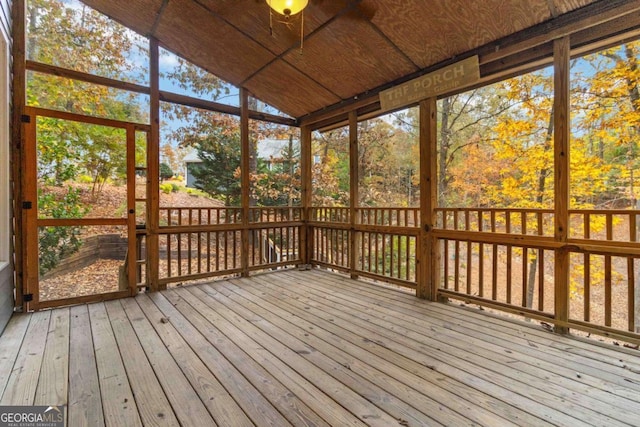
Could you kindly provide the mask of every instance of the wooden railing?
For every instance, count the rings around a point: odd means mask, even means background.
[[[419,208],[358,208],[357,210],[358,224],[375,225],[406,227],[414,227],[419,226]]]
[[[640,278],[640,246],[638,242],[638,211],[613,210],[609,211],[571,210],[569,239],[564,243],[554,239],[554,212],[547,209],[491,209],[437,208],[435,228],[430,231],[438,249],[438,297],[456,299],[542,320],[546,323],[639,341],[636,303]],[[240,208],[161,208],[161,216],[167,225],[160,228],[161,242],[161,284],[307,263],[415,289],[421,279],[417,260],[427,260],[421,253],[421,241],[429,231],[420,228],[420,211],[414,208],[376,208],[312,207],[305,213],[300,207],[252,207],[245,211]],[[567,253],[570,259],[568,318],[559,321],[556,315],[556,258],[559,253]],[[303,258],[303,247],[308,253],[308,258]]]
[[[553,210],[497,209],[446,208],[436,209],[437,217],[437,227],[441,229],[484,232],[530,235],[547,236],[553,236]]]
[[[161,225],[171,226],[192,225],[202,225],[235,224],[242,222],[242,209],[237,207],[160,207],[160,213]]]
[[[340,223],[350,223],[350,208],[344,207],[310,207],[310,213],[309,218],[313,221],[317,222]]]
[[[301,245],[302,209],[298,207],[256,207],[247,209],[247,220],[243,221],[243,209],[238,207],[162,207],[160,210],[161,226],[159,230],[160,238],[159,278],[162,285],[225,275],[234,275],[254,270],[269,269],[300,264]]]
[[[442,209],[437,209],[437,227],[433,232],[440,242],[441,258],[441,286],[439,295],[477,303],[543,320],[563,326],[638,341],[640,331],[636,316],[637,285],[640,273],[640,246],[637,242],[637,220],[640,211],[622,210],[569,210],[570,222],[569,239],[565,242],[557,242],[553,236],[554,222],[553,211],[541,209]],[[569,295],[568,320],[559,323],[555,316],[555,258],[560,251],[568,253],[570,258],[568,291]]]
[[[554,211],[547,209],[495,209],[437,208],[435,227],[431,232],[437,241],[439,261],[439,286],[436,292],[439,297],[452,298],[542,320],[548,323],[632,340],[640,340],[638,323],[635,317],[640,277],[640,247],[637,236],[640,211],[616,210],[607,211],[585,210],[571,210],[569,240],[563,243],[554,239]],[[309,226],[312,230],[313,248],[310,261],[314,264],[411,288],[416,288],[419,275],[416,269],[420,240],[427,232],[421,229],[419,210],[412,208],[354,208],[354,222],[349,208],[315,207],[309,210]],[[570,255],[570,266],[568,319],[559,322],[556,316],[556,257],[562,250]]]
[[[312,263],[342,271],[349,272],[354,276],[363,276],[415,289],[417,281],[416,266],[416,258],[417,238],[419,234],[419,210],[415,208],[355,208],[355,222],[351,223],[351,213],[349,208],[335,207],[314,207],[310,209],[309,224],[312,229],[313,249],[311,256]]]

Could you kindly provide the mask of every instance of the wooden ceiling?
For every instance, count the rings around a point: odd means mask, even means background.
[[[185,58],[238,87],[244,87],[261,100],[296,118],[300,118],[323,109],[364,95],[385,85],[520,31],[548,21],[592,3],[604,3],[610,0],[311,0],[304,14],[304,51],[299,50],[298,25],[288,26],[274,19],[272,36],[269,29],[269,8],[264,0],[82,0],[87,4],[143,35],[155,37],[163,47]]]

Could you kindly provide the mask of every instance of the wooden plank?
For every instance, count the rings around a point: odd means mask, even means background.
[[[32,315],[23,341],[9,377],[0,403],[2,405],[33,405],[34,401],[44,353],[49,322],[50,320],[50,312],[39,312]]]
[[[150,87],[129,82],[109,78],[43,63],[27,60],[25,65],[27,70],[90,83],[122,90],[149,95],[151,91]],[[175,93],[164,91],[159,91],[160,100],[165,102],[192,107],[204,110],[239,116],[241,110],[237,107]],[[249,114],[252,119],[292,126],[297,126],[297,120],[285,117],[257,111],[251,110]]]
[[[36,209],[22,209],[22,205],[17,207],[21,214],[21,220],[25,230],[37,230],[37,152],[36,143],[37,133],[35,116],[27,114],[31,118],[21,129],[21,161],[19,173],[21,193],[14,203],[21,203],[29,200]],[[22,292],[26,295],[31,294],[31,301],[26,303],[23,308],[24,311],[37,309],[39,301],[39,260],[38,256],[39,238],[37,232],[25,233],[23,235],[23,250],[24,254],[23,265],[23,287]],[[22,295],[18,294],[17,298],[22,300]]]
[[[149,64],[150,88],[150,130],[147,141],[147,171],[146,175],[147,181],[147,234],[146,238],[147,270],[147,284],[153,292],[165,287],[159,283],[159,238],[158,233],[160,225],[159,208],[159,192],[160,124],[159,74],[159,45],[158,40],[152,37],[149,41],[149,53],[150,57]]]
[[[215,426],[216,424],[199,397],[169,352],[134,298],[129,298],[121,300],[122,305],[151,365],[154,369],[155,374],[180,423],[184,425],[210,425]],[[161,322],[161,318],[155,318],[153,322]]]
[[[194,295],[182,295],[192,304],[202,301],[206,304],[206,308],[199,306],[197,310],[220,329],[228,336],[233,336],[235,342],[248,349],[259,349],[251,352],[250,356],[264,367],[281,381],[306,403],[313,411],[317,413],[331,425],[349,426],[347,425],[365,426],[365,422],[359,418],[370,413],[365,403],[358,397],[354,397],[353,393],[336,381],[327,378],[311,365],[307,363],[297,354],[259,333],[244,321],[236,316],[225,317],[220,313],[220,308],[213,298],[199,288],[193,287],[187,289]],[[363,406],[355,415],[345,408],[354,400],[343,401],[342,398],[353,398],[361,402]],[[382,418],[367,418],[367,423],[373,422],[373,426],[384,422],[388,419]],[[266,346],[260,343],[263,338],[270,343]],[[297,374],[304,372],[304,376]]]
[[[46,340],[46,345],[44,353],[42,366],[38,383],[34,404],[39,405],[56,406],[67,405],[68,399],[69,367],[70,312],[70,308],[62,308],[52,312]]]
[[[37,219],[37,226],[41,227],[50,226],[88,226],[97,225],[112,226],[127,225],[127,219],[123,218],[76,218],[70,219],[56,218],[44,219]]]
[[[117,291],[100,294],[88,295],[62,299],[43,301],[38,303],[38,309],[54,308],[74,304],[81,304],[99,302],[123,298],[129,296],[129,290]]]
[[[10,320],[14,312],[15,301],[14,300],[14,291],[15,287],[14,278],[14,272],[10,261],[9,263],[3,263],[3,266],[0,266],[0,333],[2,332],[7,324]]]
[[[538,380],[533,383],[517,380],[518,376],[524,375],[521,370],[513,369],[511,375],[503,374],[501,370],[510,369],[504,360],[514,360],[502,355],[503,362],[497,363],[485,357],[478,358],[471,352],[461,352],[459,347],[468,347],[464,340],[459,340],[447,330],[429,323],[423,324],[430,330],[428,334],[412,330],[399,319],[390,325],[388,320],[378,319],[378,315],[367,315],[365,304],[358,306],[354,299],[347,310],[337,310],[331,307],[331,302],[319,303],[298,294],[296,299],[286,298],[294,303],[314,307],[305,310],[324,320],[343,328],[339,333],[343,335],[353,332],[357,335],[345,340],[356,343],[364,342],[355,336],[371,337],[374,342],[370,347],[372,352],[376,352],[376,347],[382,347],[388,350],[377,353],[385,358],[387,364],[393,362],[411,366],[410,372],[417,374],[421,373],[415,364],[432,367],[435,371],[461,382],[464,386],[447,385],[459,395],[446,399],[440,394],[438,400],[444,405],[464,404],[463,399],[473,402],[477,397],[486,402],[489,396],[494,396],[531,414],[520,414],[523,424],[540,424],[546,422],[570,422],[581,424],[579,420],[561,412],[551,404],[547,403],[548,393],[544,387],[546,382]],[[480,413],[470,414],[465,410],[464,414],[469,417],[485,417],[484,422],[474,418],[477,423],[491,425],[507,423],[494,418],[496,414]],[[519,417],[503,404],[501,409],[509,412],[501,415],[509,420]],[[381,317],[392,315],[392,310],[379,309]],[[496,408],[496,403],[485,405],[478,405],[484,408]],[[439,394],[434,388],[429,388],[430,393]],[[325,325],[317,320],[313,320],[316,325]],[[583,409],[573,406],[577,413]],[[434,340],[433,335],[443,335]],[[565,390],[558,387],[560,394]],[[478,394],[472,387],[482,392]],[[414,361],[408,363],[404,358]],[[274,283],[279,288],[284,286]],[[493,416],[493,421],[487,421]]]
[[[135,399],[142,422],[146,426],[178,426],[179,424],[171,405],[164,392],[159,382],[140,342],[122,306],[120,301],[110,301],[105,304],[114,334]]]
[[[235,334],[230,337],[225,336],[222,331],[217,328],[218,323],[211,323],[201,311],[206,313],[209,309],[206,305],[186,291],[169,291],[162,293],[189,321],[210,343],[215,343],[214,347],[258,390],[293,425],[306,425],[329,426],[304,403],[298,395],[292,392],[281,382],[275,377],[283,378],[285,372],[279,372],[275,367],[269,366],[268,370],[255,360],[258,346],[254,344],[248,348],[253,350],[247,354],[240,345],[243,341],[237,341]]]
[[[105,424],[96,362],[92,339],[92,334],[87,305],[80,305],[70,308],[70,337],[69,360],[69,387],[68,410],[68,426],[104,426]]]
[[[334,104],[340,101],[340,97],[287,62],[281,59],[276,59],[244,82],[242,86],[247,88],[260,99],[270,99],[269,104],[282,110],[295,117],[299,117],[311,112],[322,109],[324,106]],[[273,97],[274,92],[279,94],[278,98]],[[286,74],[286,79],[282,78]]]
[[[589,405],[620,420],[632,420],[624,415],[613,414],[607,409],[609,405],[618,405],[621,409],[633,411],[637,410],[638,402],[626,402],[611,396],[612,389],[596,391],[590,386],[577,386],[573,383],[576,376],[575,370],[565,369],[561,376],[550,376],[547,371],[543,370],[545,378],[558,386],[539,380],[541,373],[537,372],[539,364],[544,363],[544,369],[559,370],[554,365],[547,362],[540,362],[539,356],[529,355],[530,351],[537,352],[535,344],[524,339],[524,345],[513,347],[511,338],[496,340],[488,337],[476,339],[485,334],[494,336],[490,329],[477,326],[477,331],[468,331],[463,313],[455,323],[450,323],[450,318],[445,315],[439,321],[432,318],[425,309],[420,310],[421,316],[417,317],[394,316],[385,308],[379,308],[373,317],[368,306],[380,298],[371,299],[361,296],[345,299],[347,292],[346,288],[337,294],[335,299],[341,299],[347,310],[341,311],[363,319],[364,323],[356,321],[349,316],[347,322],[350,331],[359,324],[365,326],[370,323],[372,330],[380,331],[380,335],[389,338],[386,330],[390,330],[406,339],[405,345],[426,351],[448,365],[456,366],[455,359],[462,358],[480,367],[477,371],[472,368],[457,367],[467,370],[471,375],[498,381],[501,376],[509,376],[514,383],[505,387],[518,387],[517,382],[522,381],[521,385],[531,390],[525,394],[543,405],[551,406],[570,415],[581,413],[585,409],[578,409],[575,405]],[[545,397],[547,392],[566,398],[566,388],[577,391],[577,395],[567,397],[567,404],[574,405],[575,411],[568,411],[561,405],[552,403]],[[474,356],[467,355],[463,349],[468,349],[471,344],[474,349],[473,354],[480,356],[482,361],[473,361]],[[311,296],[306,289],[305,294],[314,299],[322,290],[311,291]],[[486,366],[499,374],[481,374]],[[337,324],[336,316],[345,316],[332,311],[330,314],[334,319],[332,323]],[[426,350],[423,346],[434,337],[431,346],[432,350]],[[316,303],[303,298],[301,303],[309,305]],[[317,281],[309,282],[314,287],[323,288]],[[402,349],[399,353],[405,355],[411,354],[410,350]],[[335,302],[326,301],[327,307],[336,306]],[[331,281],[332,285],[336,285],[342,289],[344,285]],[[445,351],[449,355],[436,356],[441,351]],[[288,301],[297,301],[301,299],[288,297]],[[452,311],[444,306],[437,305],[437,308],[444,307],[444,311]],[[459,349],[451,348],[447,349],[450,344]],[[405,308],[398,312],[407,313]],[[526,361],[525,365],[515,362]],[[505,356],[505,345],[508,352]],[[496,365],[494,361],[502,361]],[[428,335],[423,332],[429,330]]]
[[[360,233],[356,232],[355,228],[357,221],[357,209],[359,205],[359,160],[357,115],[354,111],[349,114],[349,178],[350,182],[349,187],[349,199],[350,221],[351,228],[348,252],[349,265],[351,277],[353,279],[357,278],[357,265],[360,257],[358,240]]]
[[[13,205],[11,226],[15,237],[13,243],[15,277],[16,279],[15,306],[19,308],[23,307],[23,296],[27,287],[26,283],[29,279],[27,275],[27,264],[26,241],[27,237],[24,214],[22,208],[25,195],[23,191],[24,183],[24,165],[23,152],[25,140],[22,117],[26,103],[26,71],[25,67],[26,55],[26,34],[25,30],[26,16],[26,0],[12,0],[11,16],[12,24],[12,43],[11,47],[12,59],[11,68],[12,76],[11,144],[10,148],[11,158],[11,175],[12,193],[11,198]]]
[[[590,343],[586,343],[549,333],[542,329],[532,328],[530,324],[506,318],[488,316],[476,310],[455,310],[450,306],[435,304],[427,306],[405,293],[393,292],[387,289],[356,282],[350,282],[347,287],[343,282],[320,275],[312,281],[305,279],[305,283],[314,284],[327,283],[336,296],[344,294],[343,299],[356,298],[358,304],[362,304],[366,297],[375,296],[376,306],[382,303],[387,307],[394,307],[403,314],[402,320],[415,318],[414,322],[424,328],[423,322],[431,317],[431,313],[446,323],[454,318],[458,320],[464,333],[474,336],[479,333],[493,339],[497,336],[510,343],[518,343],[523,353],[536,355],[537,360],[547,360],[555,363],[547,367],[553,372],[558,364],[569,369],[567,377],[573,377],[576,369],[583,369],[595,377],[599,377],[621,388],[640,389],[640,385],[624,379],[626,366],[631,366],[633,370],[637,361],[635,355],[626,357],[617,350],[608,349],[608,353]],[[584,346],[584,353],[578,356],[571,349]],[[575,377],[576,381],[584,382],[584,377],[580,378]],[[602,358],[602,354],[608,354],[609,357]],[[624,362],[620,362],[620,357],[625,357]],[[613,389],[607,389],[609,393],[613,393]],[[286,275],[295,274],[287,271]]]
[[[289,342],[283,341],[262,330],[263,322],[256,322],[256,316],[247,317],[242,316],[224,304],[225,299],[221,293],[210,287],[205,286],[198,289],[206,294],[207,304],[228,320],[235,324],[259,343],[269,349],[274,355],[282,360],[286,360],[288,365],[293,369],[299,372],[304,372],[307,378],[358,418],[371,425],[388,425],[395,420],[386,413],[372,406],[349,386],[326,374],[328,372],[334,373],[346,368],[341,364],[331,363],[331,369],[327,366],[323,369],[308,361],[305,356],[314,352],[314,348]],[[372,394],[372,400],[390,397]]]
[[[433,234],[437,219],[437,181],[437,105],[436,98],[434,97],[419,102],[420,113],[420,184],[421,188],[420,195],[420,235],[418,243],[420,257],[417,261],[420,273],[418,282],[417,297],[434,301],[437,297],[438,288],[440,284],[439,270],[439,249],[438,240]]]
[[[98,374],[99,385],[106,426],[141,426],[142,424],[124,366],[105,307],[103,303],[96,303],[88,306],[91,328],[93,335],[93,346],[95,353],[95,358]]]
[[[40,107],[29,106],[25,108],[25,114],[41,116],[45,117],[56,118],[61,120],[78,122],[98,125],[99,126],[103,126],[124,129],[128,126],[132,126],[137,130],[141,130],[145,131],[149,130],[149,125],[140,123],[129,122],[99,117],[84,115],[63,111],[49,109]]]
[[[554,41],[554,112],[553,116],[554,124],[554,187],[555,191],[554,204],[554,239],[558,242],[566,242],[569,234],[569,179],[570,163],[569,159],[570,126],[570,37],[566,37]],[[555,252],[554,280],[555,292],[554,300],[555,306],[555,320],[561,322],[565,322],[569,319],[570,252],[564,248]],[[559,333],[568,333],[568,328],[561,326],[556,326],[555,330]]]
[[[146,294],[144,294],[136,298],[137,303],[150,321],[149,323],[158,335],[179,367],[183,375],[191,385],[217,424],[223,426],[253,426],[253,424],[240,407],[200,358],[190,347],[188,342],[184,339],[172,324],[173,319],[165,316]]]
[[[16,314],[11,318],[0,337],[0,399],[2,399],[5,390],[25,336],[29,324],[32,316],[28,314]]]
[[[249,222],[250,194],[251,190],[250,185],[250,157],[251,153],[250,146],[248,103],[249,94],[246,89],[240,88],[240,95],[241,112],[240,123],[241,145],[241,197],[242,217],[241,221],[242,225],[241,236],[241,260],[242,276],[249,276],[249,260],[250,242],[248,226]],[[254,238],[253,247],[254,255],[256,242]],[[258,244],[262,249],[262,243]],[[234,250],[234,260],[236,254]]]
[[[129,82],[122,81],[100,76],[55,66],[56,65],[46,64],[30,60],[26,60],[26,70],[32,71],[85,82],[113,88],[137,93],[146,94],[150,94],[150,88],[145,86]]]
[[[127,198],[127,209],[128,213],[127,226],[127,244],[128,244],[125,264],[127,279],[127,283],[131,297],[137,293],[138,279],[137,271],[138,267],[138,257],[142,255],[138,250],[138,245],[136,217],[136,158],[135,154],[136,150],[136,130],[130,125],[126,130],[127,158],[126,170]]]
[[[291,425],[247,379],[213,346],[179,310],[163,296],[156,294],[150,294],[151,299],[166,318],[170,319],[171,323],[186,342],[229,393],[237,403],[245,412],[255,425],[261,425],[282,426]],[[243,420],[234,420],[234,425],[239,425]],[[171,340],[172,348],[176,341]]]
[[[438,305],[430,305],[428,310],[440,310],[450,316],[460,315],[460,317],[481,319],[485,324],[489,323],[517,337],[525,335],[530,339],[533,335],[544,346],[549,345],[554,348],[562,348],[563,352],[558,355],[563,355],[567,352],[577,352],[586,358],[603,361],[621,368],[625,364],[632,366],[639,361],[634,351],[631,356],[624,353],[624,348],[602,345],[597,341],[589,340],[581,341],[578,336],[568,340],[564,337],[547,333],[547,329],[532,328],[530,322],[522,322],[503,316],[487,316],[483,313],[475,310],[465,310],[462,314],[446,306]],[[393,301],[401,302],[402,306],[397,309],[405,313],[409,306],[415,307],[418,303],[410,296],[404,293],[396,292],[389,293],[387,289],[355,282],[349,286],[349,292],[360,293],[359,289],[371,293],[376,294],[384,298],[386,304],[392,306],[397,304]],[[564,356],[571,360],[571,356]],[[334,282],[330,281],[332,287]],[[602,358],[603,354],[607,357]]]
[[[412,364],[400,355],[387,351],[388,361],[369,349],[354,344],[365,340],[371,334],[357,335],[337,326],[332,322],[320,320],[309,312],[309,307],[305,303],[293,300],[290,304],[285,303],[290,295],[300,296],[295,292],[285,292],[286,296],[277,292],[262,292],[260,297],[256,296],[255,283],[218,283],[215,288],[233,301],[229,307],[245,307],[256,315],[268,320],[267,325],[272,324],[279,329],[268,328],[270,336],[280,335],[284,332],[296,337],[302,344],[319,351],[302,355],[349,386],[350,378],[342,372],[329,368],[321,356],[326,355],[359,376],[351,387],[360,393],[369,396],[374,404],[399,419],[406,419],[410,425],[430,425],[437,423],[452,425],[462,425],[474,420],[480,423],[508,425],[508,421],[483,409],[467,414],[467,403],[461,401],[460,396],[448,392],[436,378],[438,374],[423,365]],[[425,388],[424,379],[416,374],[421,370],[430,380],[428,395],[414,392]],[[369,381],[393,396],[383,399],[373,398],[380,392],[368,385]],[[476,403],[487,398],[476,392]],[[256,298],[260,300],[260,304],[252,303]],[[264,276],[265,280],[274,278]]]

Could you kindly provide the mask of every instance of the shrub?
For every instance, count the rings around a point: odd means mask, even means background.
[[[177,184],[172,182],[171,184],[172,190],[172,192],[179,192],[180,190],[180,186]]]
[[[81,175],[76,178],[77,182],[85,184],[89,184],[93,183],[93,179],[91,176],[87,175]]]
[[[166,194],[170,194],[173,190],[173,186],[169,183],[164,183],[159,185],[159,187],[162,192]]]
[[[47,227],[39,228],[38,232],[39,238],[39,273],[42,275],[48,271],[54,269],[62,259],[78,251],[82,243],[80,236],[81,227],[76,226],[51,226]],[[86,214],[87,208],[81,204],[79,197],[79,190],[68,187],[67,192],[62,199],[57,200],[53,194],[38,193],[38,204],[41,212],[46,216],[53,218],[81,218]]]

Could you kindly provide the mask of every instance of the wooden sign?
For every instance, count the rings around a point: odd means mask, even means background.
[[[480,77],[478,56],[477,55],[445,67],[384,91],[380,92],[380,102],[382,111],[397,109],[404,106],[412,104],[424,99],[442,94],[474,83],[478,81]]]

